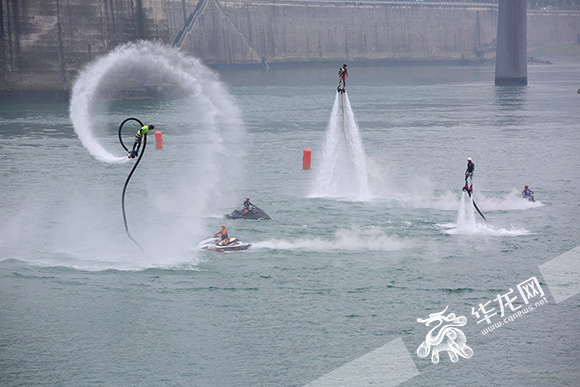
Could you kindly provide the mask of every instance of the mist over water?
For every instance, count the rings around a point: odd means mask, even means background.
[[[106,196],[121,198],[121,189],[135,160],[130,161],[118,141],[116,129],[124,118],[135,117],[145,124],[155,124],[155,130],[162,130],[165,140],[165,150],[155,150],[153,131],[148,136],[149,144],[127,190],[126,201],[128,223],[132,235],[145,249],[147,256],[143,256],[126,242],[127,237],[118,226],[122,225],[121,210],[119,204],[104,210],[115,227],[106,229],[98,226],[104,213],[94,213],[88,208],[84,208],[83,221],[92,227],[91,241],[102,241],[95,244],[89,242],[90,248],[61,247],[73,256],[84,256],[87,261],[96,260],[87,266],[120,268],[177,265],[181,262],[190,262],[195,253],[191,246],[197,238],[202,238],[206,233],[201,221],[211,202],[217,199],[228,201],[235,183],[234,177],[240,175],[244,149],[239,144],[245,130],[238,107],[216,74],[196,59],[187,56],[177,50],[155,43],[141,42],[119,46],[108,55],[98,59],[85,67],[74,84],[69,109],[74,129],[86,150],[98,161],[108,164],[122,164],[115,170],[116,190],[105,192]],[[106,98],[112,94],[144,89],[158,90],[160,96],[170,91],[169,99],[151,109],[135,104],[133,109],[125,109],[123,117]],[[124,125],[122,134],[126,146],[131,147],[140,124],[130,120]],[[100,196],[97,190],[91,190],[82,199],[70,197],[66,206],[82,206],[82,202],[96,202]],[[66,236],[75,235],[77,220],[66,219]],[[92,166],[93,170],[104,170],[106,165]],[[107,257],[99,266],[97,257]],[[166,172],[179,170],[178,176]]]

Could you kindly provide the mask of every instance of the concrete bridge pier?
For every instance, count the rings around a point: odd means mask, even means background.
[[[527,85],[527,23],[526,0],[499,0],[498,25],[496,57],[495,85]]]

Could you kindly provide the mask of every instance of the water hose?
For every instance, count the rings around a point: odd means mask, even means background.
[[[124,223],[126,232],[128,236],[139,248],[144,254],[146,254],[141,246],[131,235],[129,231],[126,214],[125,207],[125,199],[127,187],[130,180],[133,174],[140,162],[142,157],[145,152],[146,146],[147,134],[145,134],[143,140],[143,147],[139,156],[136,162],[130,172],[125,182],[122,193],[122,210]],[[141,128],[145,125],[141,121],[135,118],[127,118],[120,124],[118,132],[119,140],[121,145],[127,153],[129,150],[125,145],[122,139],[121,133],[124,125],[126,123],[129,121],[135,121],[139,123]]]
[[[474,207],[482,218],[487,222],[487,220],[486,218],[480,210],[476,204],[472,196],[472,192],[471,191],[467,191],[472,202],[474,206]]]

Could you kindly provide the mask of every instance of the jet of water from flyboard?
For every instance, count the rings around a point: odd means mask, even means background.
[[[457,217],[457,229],[467,231],[475,231],[478,227],[476,222],[475,211],[471,197],[463,191],[460,202]]]
[[[360,201],[366,201],[370,198],[368,186],[368,181],[365,151],[361,139],[359,128],[356,122],[347,93],[337,92],[325,135],[321,163],[317,170],[312,197],[326,197]]]
[[[104,131],[102,119],[98,113],[100,95],[112,89],[142,89],[146,87],[158,87],[162,82],[167,89],[178,90],[177,94],[195,104],[190,110],[195,111],[195,116],[189,119],[200,123],[200,127],[209,129],[216,140],[210,146],[219,147],[225,137],[239,133],[242,126],[239,112],[232,98],[220,82],[218,76],[196,59],[188,56],[175,49],[155,43],[142,41],[119,46],[108,54],[90,63],[82,70],[73,86],[69,110],[74,129],[82,143],[97,160],[109,163],[125,162],[126,154],[117,156],[119,150],[118,143],[114,144],[114,150],[107,149],[100,133]],[[147,123],[152,119],[145,112],[138,114],[132,110],[132,115]],[[114,128],[126,117],[115,117]],[[107,119],[116,113],[106,112]]]

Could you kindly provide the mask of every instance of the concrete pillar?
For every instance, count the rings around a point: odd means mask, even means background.
[[[527,23],[526,0],[499,0],[498,25],[496,59],[495,85],[527,85]]]

